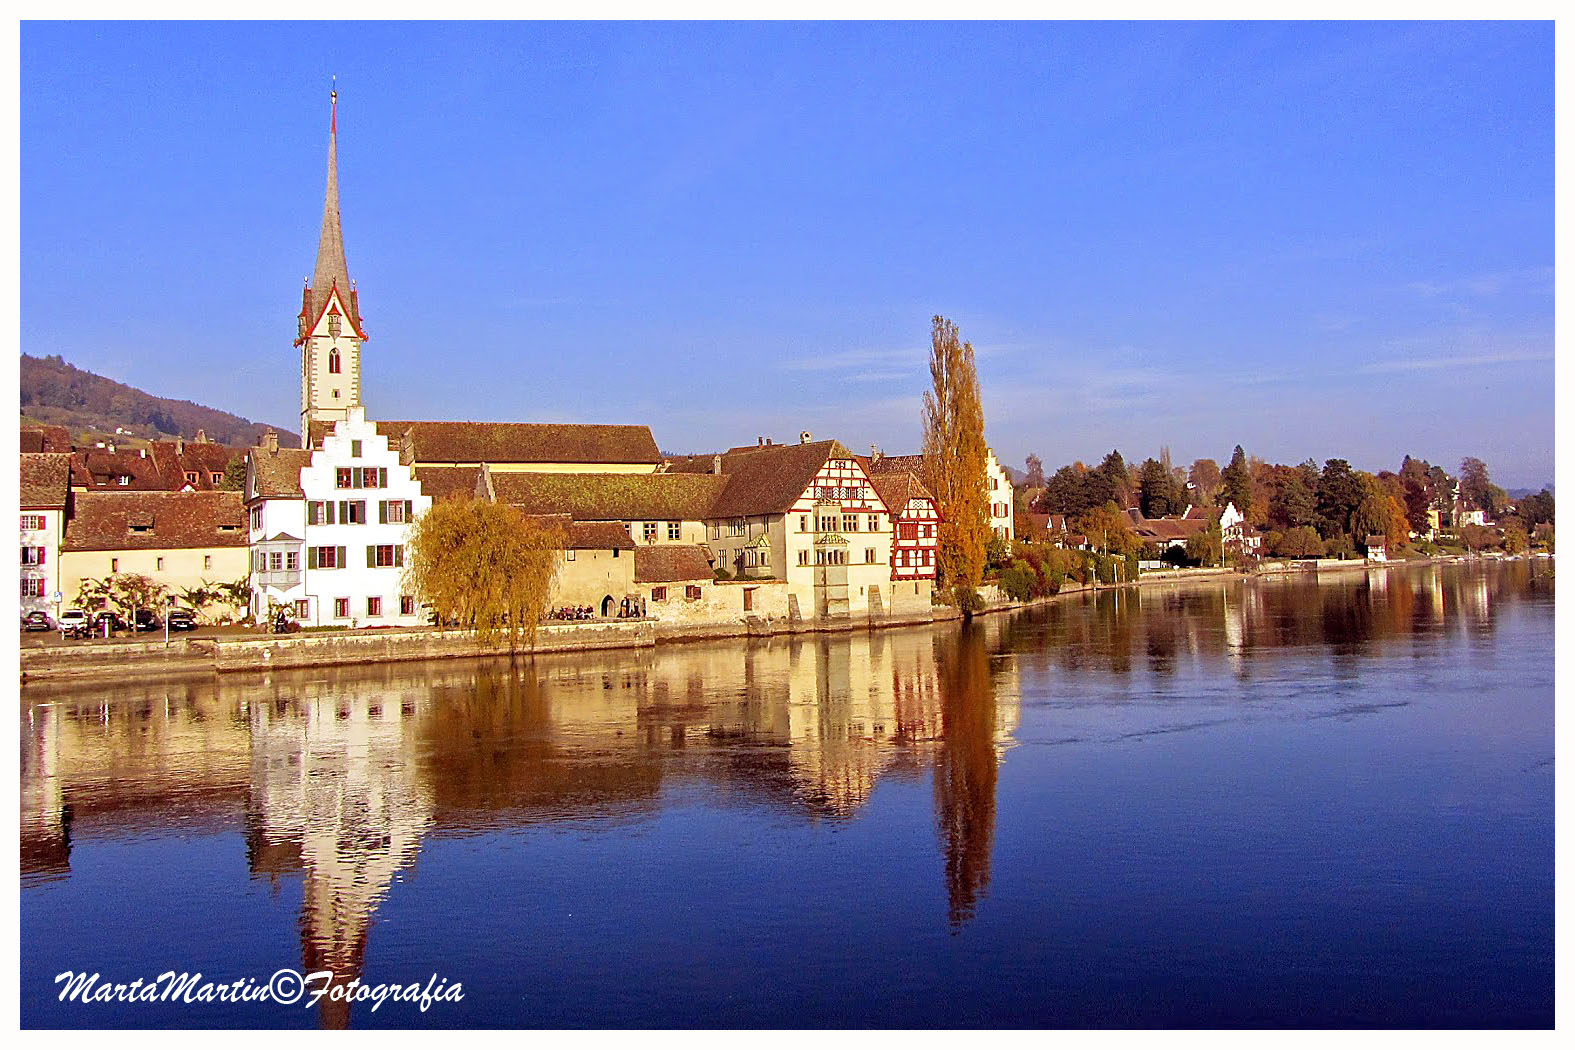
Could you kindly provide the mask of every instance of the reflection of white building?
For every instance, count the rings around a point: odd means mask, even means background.
[[[328,969],[342,982],[360,974],[371,919],[398,872],[412,865],[431,821],[432,802],[418,765],[418,736],[399,696],[364,690],[326,691],[291,704],[289,712],[278,716],[268,701],[251,704],[251,784],[248,810],[255,855],[294,854],[305,880],[301,921],[303,956],[307,969]],[[324,1014],[330,1024],[347,1019]]]

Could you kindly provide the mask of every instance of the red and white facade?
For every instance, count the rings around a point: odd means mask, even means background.
[[[940,518],[936,501],[915,475],[903,471],[872,474],[872,480],[892,513],[894,531],[891,562],[891,578],[895,581],[934,580],[936,572],[936,556]]]

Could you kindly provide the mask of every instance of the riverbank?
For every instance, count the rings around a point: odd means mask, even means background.
[[[466,630],[429,628],[389,629],[260,636],[189,638],[95,646],[90,644],[48,645],[22,648],[19,661],[23,684],[152,676],[172,677],[353,664],[452,659],[652,647],[690,642],[873,630],[917,626],[960,619],[957,609],[939,605],[925,613],[826,621],[755,617],[698,624],[665,624],[656,619],[543,624],[533,646],[482,645]],[[1108,590],[1307,573],[1384,570],[1467,560],[1444,557],[1379,563],[1320,559],[1315,569],[1286,565],[1245,575],[1231,568],[1165,570],[1141,575],[1137,580],[1114,584],[1064,586],[1057,594],[1022,602],[1009,600],[993,585],[985,588],[986,605],[975,615],[994,615]]]

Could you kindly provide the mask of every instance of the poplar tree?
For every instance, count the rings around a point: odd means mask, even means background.
[[[938,532],[937,583],[965,613],[970,611],[983,575],[990,532],[987,504],[986,454],[983,413],[972,344],[959,341],[957,325],[938,315],[932,319],[931,388],[923,397],[925,483],[937,500],[941,522]]]

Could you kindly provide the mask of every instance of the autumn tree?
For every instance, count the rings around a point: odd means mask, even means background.
[[[1503,539],[1503,548],[1506,554],[1517,555],[1524,553],[1529,547],[1527,534],[1523,525],[1517,520],[1505,525]]]
[[[404,580],[407,590],[445,621],[453,620],[474,631],[483,645],[506,635],[511,648],[534,643],[537,625],[548,606],[566,540],[562,529],[539,518],[533,518],[514,507],[474,497],[441,501],[416,520],[407,541]]]
[[[1528,526],[1554,522],[1554,496],[1546,487],[1538,492],[1519,500],[1518,515]]]
[[[1193,487],[1195,503],[1200,506],[1213,506],[1221,485],[1220,469],[1212,458],[1195,460],[1189,471],[1188,479]]]
[[[1403,500],[1407,519],[1411,530],[1425,534],[1429,529],[1428,514],[1436,499],[1435,482],[1431,472],[1431,465],[1424,460],[1415,459],[1408,455],[1403,459],[1399,475],[1400,482],[1403,489]]]
[[[1461,462],[1459,479],[1461,495],[1474,506],[1490,513],[1496,513],[1499,508],[1499,500],[1495,498],[1497,487],[1491,483],[1487,466],[1482,460],[1474,457],[1467,457]]]
[[[1142,542],[1133,530],[1130,517],[1119,509],[1114,502],[1108,502],[1103,505],[1087,511],[1073,522],[1074,530],[1086,536],[1090,544],[1107,553],[1124,557],[1138,552],[1142,547]]]
[[[1218,521],[1213,521],[1207,528],[1187,538],[1185,549],[1188,558],[1199,565],[1207,567],[1220,565],[1223,557],[1223,544],[1222,535]]]
[[[1025,478],[1023,486],[1027,488],[1042,488],[1045,484],[1045,478],[1042,459],[1036,454],[1031,452],[1026,455],[1025,466]]]
[[[1303,525],[1291,528],[1280,535],[1273,549],[1273,553],[1281,556],[1297,558],[1318,557],[1325,553],[1325,545],[1311,526]]]
[[[923,397],[923,453],[927,486],[935,497],[940,517],[937,551],[937,583],[965,611],[982,580],[991,532],[987,508],[986,453],[983,412],[972,344],[959,341],[957,325],[938,315],[932,318],[931,389]]]

